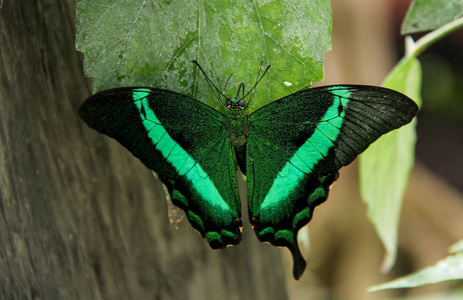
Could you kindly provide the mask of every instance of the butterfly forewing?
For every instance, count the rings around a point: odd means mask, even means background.
[[[149,88],[119,88],[98,93],[91,97],[81,106],[79,113],[83,120],[91,127],[114,138],[136,156],[149,168],[155,171],[171,195],[173,203],[183,209],[190,222],[206,239],[213,248],[222,248],[229,244],[238,244],[241,238],[240,225],[240,204],[231,146],[223,125],[224,115],[217,111],[189,97],[171,91]]]

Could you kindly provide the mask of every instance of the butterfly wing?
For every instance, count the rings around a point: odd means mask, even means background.
[[[383,134],[409,123],[417,112],[417,106],[411,99],[395,91],[378,87],[345,85],[347,86],[331,86],[302,90],[263,107],[250,115],[249,135],[247,141],[246,164],[248,187],[248,200],[250,219],[259,240],[269,242],[274,245],[288,247],[293,254],[294,262],[293,276],[297,279],[302,275],[306,265],[298,247],[296,238],[298,230],[310,221],[314,208],[326,200],[330,187],[338,177],[338,170],[351,162],[373,142]]]
[[[241,218],[239,197],[231,145],[225,131],[223,123],[225,115],[191,98],[171,91],[149,88],[119,88],[98,93],[86,100],[79,110],[79,114],[88,126],[117,140],[148,167],[156,172],[159,178],[166,187],[174,204],[184,210],[187,217],[194,228],[200,232],[212,248],[223,248],[228,245],[238,244],[241,239]]]

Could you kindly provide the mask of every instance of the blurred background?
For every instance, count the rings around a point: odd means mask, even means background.
[[[353,164],[341,170],[339,179],[332,189],[329,200],[318,208],[309,226],[311,248],[308,256],[308,270],[300,281],[288,280],[291,299],[444,299],[445,294],[463,290],[463,282],[456,281],[409,289],[401,289],[369,293],[365,292],[368,287],[399,277],[433,264],[448,255],[448,247],[463,238],[463,125],[463,30],[459,30],[435,44],[419,57],[422,64],[423,76],[422,90],[423,106],[418,115],[418,134],[416,166],[412,172],[404,201],[400,227],[398,259],[393,269],[387,274],[379,273],[385,251],[366,217],[366,207],[359,197],[357,163]],[[320,85],[350,83],[380,85],[393,66],[404,55],[404,36],[400,36],[400,27],[412,0],[365,1],[361,0],[332,0],[333,18],[333,50],[327,53],[325,63],[325,80]],[[288,254],[286,259],[288,271],[291,267],[291,260]],[[417,34],[412,36],[416,40],[425,34]]]

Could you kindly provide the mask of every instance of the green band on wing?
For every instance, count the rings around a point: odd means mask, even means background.
[[[149,105],[147,97],[149,96],[150,90],[141,88],[133,90],[133,100],[138,110],[144,126],[148,132],[148,135],[156,149],[161,152],[164,157],[176,170],[179,175],[184,176],[190,181],[195,191],[213,207],[218,207],[222,210],[226,211],[230,210],[229,206],[224,200],[206,173],[202,168],[179,144],[174,141],[165,129]],[[213,202],[208,200],[213,199]]]
[[[303,178],[305,173],[311,172],[315,165],[327,155],[329,150],[334,144],[341,131],[346,108],[349,101],[350,92],[346,90],[337,90],[334,88],[330,91],[333,96],[333,102],[317,125],[314,132],[310,137],[294,154],[277,175],[261,206],[261,216],[270,215],[274,215],[273,210],[278,210],[281,206],[281,202],[285,200]]]

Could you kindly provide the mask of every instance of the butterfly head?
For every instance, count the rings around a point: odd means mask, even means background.
[[[226,103],[227,109],[235,108],[237,107],[241,109],[243,109],[246,107],[246,103],[244,99],[237,97],[233,97],[231,98],[227,98]]]
[[[228,98],[225,96],[225,87],[223,92],[222,92],[215,86],[202,68],[196,60],[191,61],[198,67],[203,74],[212,91],[216,97],[219,102],[227,109],[234,108],[239,108],[245,110],[251,101],[255,94],[257,84],[260,82],[271,66],[269,64],[261,76],[261,67],[258,73],[256,82],[252,88],[247,92],[249,93],[244,94],[244,83],[240,83],[236,97]],[[252,94],[247,102],[244,99],[250,94]],[[232,75],[230,75],[225,85],[226,87]],[[222,96],[226,100],[226,104],[221,100]],[[239,97],[240,91],[241,93],[241,97]],[[261,66],[262,68],[262,61]]]

